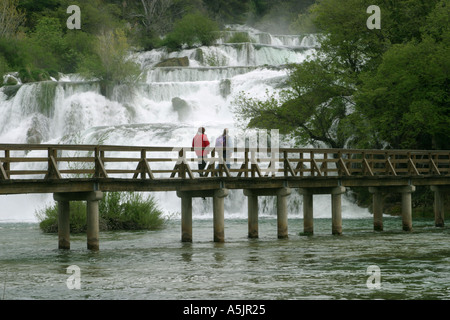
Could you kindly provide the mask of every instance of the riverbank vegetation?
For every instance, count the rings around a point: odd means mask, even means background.
[[[162,212],[158,207],[155,199],[151,196],[145,196],[141,193],[129,192],[109,192],[104,194],[104,198],[99,201],[99,226],[101,231],[128,230],[156,230],[162,228],[167,220],[162,216]],[[37,211],[36,215],[39,221],[39,225],[42,231],[48,233],[56,233],[58,229],[58,211],[57,202]],[[70,204],[70,231],[73,233],[85,233],[87,228],[86,221],[86,203],[81,201],[72,201]]]

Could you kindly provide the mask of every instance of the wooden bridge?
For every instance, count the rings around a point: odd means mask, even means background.
[[[224,242],[224,200],[230,189],[242,189],[248,200],[248,234],[250,238],[258,238],[258,196],[277,196],[278,238],[287,238],[287,201],[293,187],[303,196],[304,233],[313,234],[313,194],[330,194],[332,205],[332,234],[342,234],[341,197],[348,187],[367,187],[373,196],[374,230],[383,230],[382,211],[382,194],[396,192],[402,194],[402,216],[403,230],[412,231],[411,206],[411,194],[417,186],[430,186],[435,195],[435,226],[444,226],[444,194],[450,192],[450,151],[393,150],[317,149],[285,149],[234,148],[231,158],[224,161],[222,149],[208,147],[207,167],[200,172],[197,168],[198,159],[193,148],[98,145],[60,145],[0,144],[0,194],[53,193],[59,209],[58,229],[59,239],[59,248],[70,248],[69,219],[70,201],[82,200],[87,202],[87,244],[89,249],[99,250],[98,203],[104,192],[113,191],[176,191],[181,200],[181,217],[182,241],[192,241],[192,197],[213,197],[214,241]]]

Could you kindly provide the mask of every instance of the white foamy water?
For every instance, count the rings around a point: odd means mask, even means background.
[[[254,42],[236,44],[226,43],[227,37],[220,39],[216,45],[170,53],[162,49],[131,55],[141,65],[143,80],[137,84],[116,86],[103,95],[99,83],[84,81],[77,75],[63,75],[60,80],[27,84],[0,89],[0,143],[60,143],[159,146],[190,146],[193,136],[199,126],[204,126],[211,142],[227,127],[233,137],[240,134],[232,113],[232,102],[242,91],[254,97],[264,98],[267,92],[276,92],[287,76],[286,63],[302,63],[314,50],[317,45],[314,35],[290,36],[272,35],[248,28],[235,26],[238,32],[247,32]],[[52,194],[0,196],[0,221],[36,221],[35,211],[52,202]],[[246,200],[242,190],[234,190],[225,202],[226,218],[246,218]],[[174,192],[155,193],[163,210],[168,214],[180,211],[180,201]],[[330,200],[328,196],[314,196],[315,217],[331,217]],[[343,201],[343,218],[369,217],[367,210],[359,208],[344,196]],[[212,202],[194,199],[194,218],[207,218],[211,216]],[[177,67],[155,68],[155,64],[164,59],[174,57],[188,57],[190,67]],[[260,197],[261,216],[276,215],[274,198]],[[291,217],[302,216],[302,198],[294,192],[291,196],[289,213]]]

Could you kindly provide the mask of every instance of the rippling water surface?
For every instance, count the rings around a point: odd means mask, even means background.
[[[225,220],[225,244],[213,243],[212,220],[204,219],[193,222],[193,243],[180,243],[180,220],[170,221],[164,230],[140,232],[101,232],[100,252],[87,251],[85,235],[71,235],[71,251],[57,250],[57,235],[42,234],[37,224],[23,223],[0,223],[0,297],[6,299],[244,299],[450,299],[450,228],[435,228],[432,220],[413,220],[414,231],[410,233],[401,231],[401,220],[397,218],[385,218],[385,232],[373,232],[371,219],[343,219],[343,236],[331,236],[331,219],[316,219],[314,236],[301,236],[303,221],[299,219],[289,220],[289,240],[276,239],[276,219],[260,219],[260,239],[247,239],[247,220]],[[67,283],[74,274],[66,272],[71,264],[80,267],[80,289],[69,289]],[[368,266],[377,266],[379,273],[367,273]]]

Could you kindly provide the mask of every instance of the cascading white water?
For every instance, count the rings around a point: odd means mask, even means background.
[[[317,45],[312,35],[296,36],[275,36],[242,26],[232,26],[238,32],[246,32],[253,42],[236,44],[226,43],[231,33],[227,34],[214,45],[170,53],[162,49],[136,54],[131,57],[140,64],[145,79],[139,84],[116,86],[106,97],[101,94],[99,83],[81,81],[77,75],[62,77],[59,82],[43,82],[0,88],[0,143],[66,143],[167,146],[190,146],[194,134],[199,126],[204,126],[211,142],[227,127],[232,135],[238,135],[240,131],[236,126],[231,107],[233,100],[242,92],[261,98],[266,95],[266,91],[274,92],[288,76],[284,65],[290,63],[302,63]],[[43,207],[52,200],[51,195],[19,195],[15,196],[0,196],[0,220],[36,221],[35,210]],[[232,192],[225,202],[226,217],[246,217],[245,198],[240,189]],[[180,201],[173,192],[155,193],[164,212],[171,214],[180,210]],[[212,203],[208,200],[194,199],[194,218],[211,218]],[[330,202],[328,196],[316,196],[315,201],[315,217],[327,217],[331,215]],[[164,58],[188,57],[190,67],[172,67],[158,68],[153,66]],[[344,197],[343,204],[343,217],[353,217],[368,216],[366,210],[360,209]],[[261,215],[275,215],[274,198],[260,197]],[[295,193],[290,197],[290,216],[301,216],[301,197]]]

